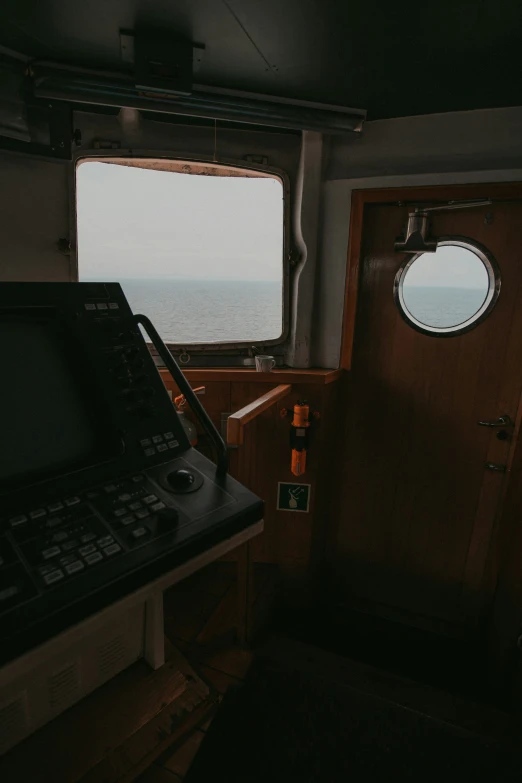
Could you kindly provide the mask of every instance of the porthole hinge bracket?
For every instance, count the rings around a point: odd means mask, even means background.
[[[429,235],[430,228],[429,219],[430,213],[492,205],[491,199],[470,200],[450,201],[446,204],[427,207],[416,206],[408,215],[406,230],[405,234],[398,236],[394,244],[395,252],[409,253],[436,252],[438,239]]]

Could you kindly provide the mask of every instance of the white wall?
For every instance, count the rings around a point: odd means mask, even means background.
[[[311,337],[311,365],[336,368],[339,361],[351,194],[354,189],[522,180],[522,108],[466,112],[369,122],[360,136],[325,140],[318,258]],[[57,250],[58,238],[70,235],[68,206],[70,165],[36,158],[0,153],[0,280],[70,280],[70,260]],[[268,155],[271,164],[288,170],[295,187],[301,144],[297,136],[220,130],[218,122],[217,157],[237,159],[248,153]],[[171,149],[174,153],[213,154],[214,134],[208,127],[191,128],[154,122],[153,132],[146,135],[150,149]],[[100,138],[144,146],[143,125],[123,127],[116,117],[82,114],[85,150]]]
[[[34,157],[0,153],[0,281],[68,281],[70,277],[70,259],[59,252],[57,242],[62,237],[67,237],[69,232],[68,205],[68,166],[62,162],[52,162]]]
[[[365,125],[361,137],[331,139],[323,189],[323,210],[318,278],[316,284],[316,305],[312,346],[312,361],[316,366],[337,367],[339,363],[351,200],[353,190],[360,189],[448,184],[522,181],[522,108],[508,109],[455,113],[370,122]]]

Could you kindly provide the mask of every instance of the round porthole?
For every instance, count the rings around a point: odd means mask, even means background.
[[[408,259],[398,270],[394,284],[394,299],[403,317],[413,328],[425,333],[440,336],[453,336],[464,332],[474,327],[486,317],[494,306],[499,295],[501,282],[499,268],[491,254],[483,247],[466,238],[448,237],[439,239],[435,253],[419,253]]]

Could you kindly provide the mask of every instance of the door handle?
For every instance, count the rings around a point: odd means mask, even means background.
[[[492,471],[504,473],[507,471],[507,466],[502,464],[487,462],[485,464],[485,468],[490,470]]]
[[[496,428],[510,427],[515,426],[511,419],[509,415],[506,414],[501,416],[495,421],[479,421],[476,423],[480,426]]]

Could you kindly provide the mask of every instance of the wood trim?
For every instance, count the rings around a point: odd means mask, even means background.
[[[363,191],[353,193],[350,219],[347,270],[345,286],[345,293],[340,365],[342,369],[349,370],[351,366],[357,304],[359,273],[359,264],[361,249],[365,201]]]
[[[235,369],[231,368],[219,369],[208,368],[188,369],[182,367],[183,373],[190,382],[214,381],[256,383],[285,383],[327,385],[339,379],[343,374],[343,369],[309,369],[303,370],[293,369],[275,370],[265,373],[250,369]],[[160,368],[160,376],[170,378],[170,375],[167,370]]]
[[[494,200],[518,200],[522,198],[522,182],[513,182],[511,183],[493,183],[449,184],[430,186],[409,186],[386,188],[353,190],[353,195],[362,198],[363,203],[371,203],[408,202],[421,200],[430,201],[448,201],[448,191],[451,191],[451,198],[464,199],[490,198]]]
[[[242,445],[244,441],[244,429],[245,425],[254,419],[273,405],[288,395],[293,387],[289,384],[282,384],[269,391],[254,401],[228,417],[227,426],[227,443],[230,445]]]
[[[342,370],[350,370],[351,366],[356,317],[360,260],[365,204],[410,202],[415,201],[447,201],[449,191],[453,199],[490,198],[494,200],[522,200],[522,182],[509,183],[455,185],[451,184],[431,186],[353,190],[352,197],[350,219],[342,335],[341,358],[340,366]]]

